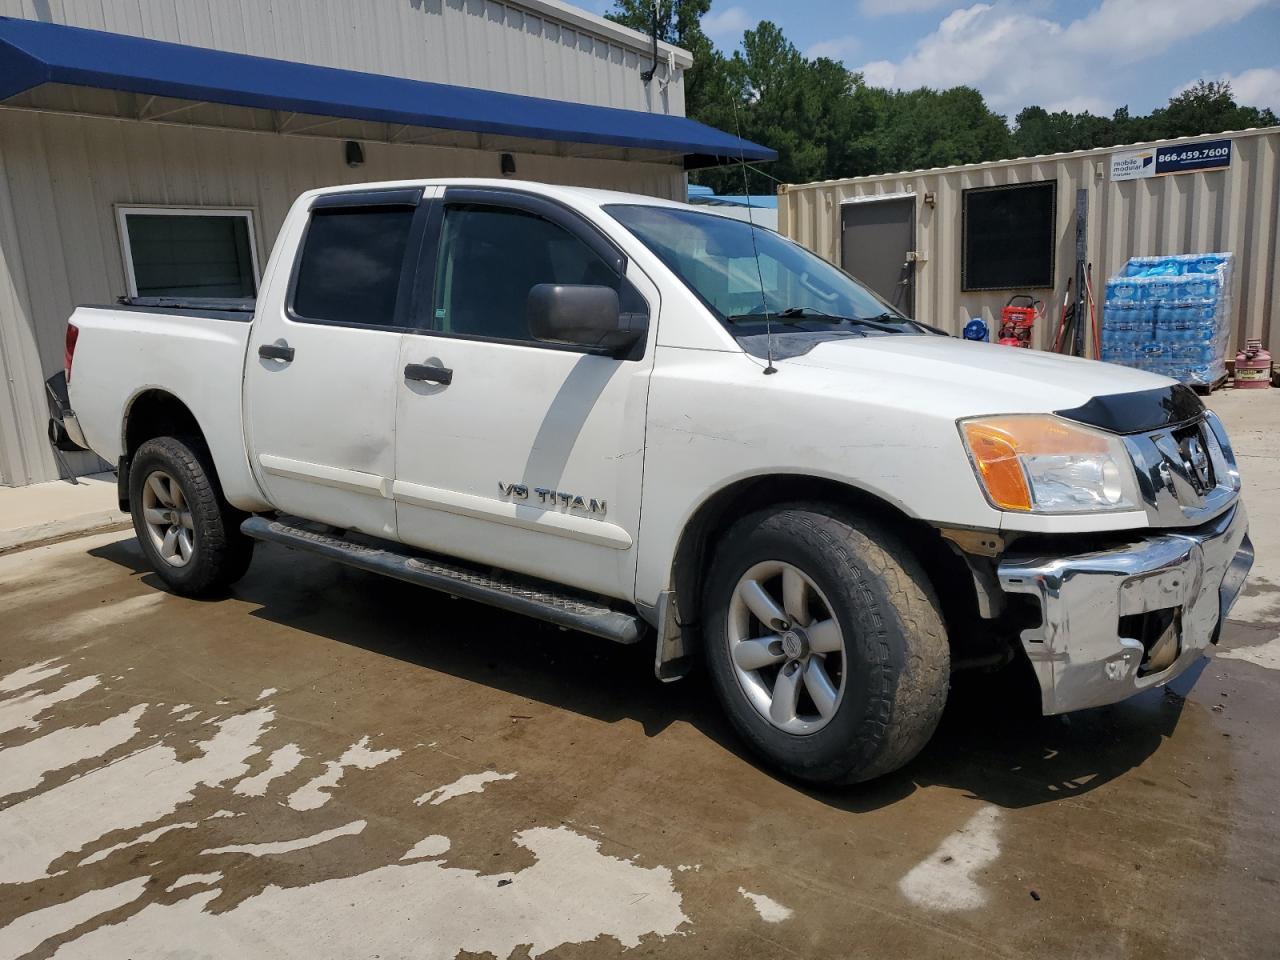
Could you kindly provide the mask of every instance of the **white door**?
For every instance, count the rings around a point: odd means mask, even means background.
[[[292,271],[269,285],[268,301],[260,303],[246,361],[245,388],[246,432],[252,465],[273,504],[284,512],[384,537],[395,537],[395,509],[393,499],[395,409],[400,378],[397,367],[408,304],[405,264],[416,265],[417,243],[427,217],[421,188],[320,195],[305,220],[290,224],[293,234],[279,240],[300,250],[294,264],[278,264],[276,271]]]
[[[647,395],[658,309],[657,289],[594,228],[546,200],[508,192],[449,189],[424,246],[435,258],[431,300],[424,293],[423,330],[404,337],[400,361],[405,370],[397,403],[395,495],[400,539],[420,547],[626,599],[633,598]],[[602,284],[617,288],[624,310],[649,312],[649,340],[623,358],[540,343],[530,336],[524,309],[529,291],[537,283]]]

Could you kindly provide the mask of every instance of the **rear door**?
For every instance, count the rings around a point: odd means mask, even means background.
[[[416,187],[320,195],[305,221],[292,225],[297,235],[279,239],[299,252],[291,265],[281,264],[276,270],[290,270],[287,280],[269,284],[268,299],[259,305],[246,361],[245,384],[246,431],[252,466],[273,504],[282,511],[383,537],[395,537],[396,517],[391,492],[395,457],[394,434],[401,336],[407,324],[411,269],[416,262],[429,199],[437,189]]]
[[[633,597],[648,384],[658,313],[658,289],[590,223],[548,199],[512,191],[448,188],[424,245],[424,288],[419,294],[421,331],[404,337],[396,425],[397,446],[394,491],[401,540],[425,548],[621,598]],[[535,341],[530,334],[525,308],[531,286],[540,283],[609,285],[618,291],[622,310],[649,314],[649,338],[625,358]]]
[[[844,202],[841,207],[841,266],[848,273],[862,281],[887,301],[908,316],[914,316],[914,258],[916,203],[914,195],[871,198]]]

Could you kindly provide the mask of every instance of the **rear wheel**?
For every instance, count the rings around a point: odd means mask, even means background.
[[[253,541],[240,532],[239,525],[246,515],[229,504],[223,496],[204,445],[196,440],[163,437],[145,441],[135,453],[130,469],[130,504],[135,531],[143,550],[157,575],[176,593],[197,596],[219,591],[244,576],[252,557]]]
[[[812,782],[836,783],[866,780],[897,769],[915,756],[932,735],[944,706],[949,679],[949,649],[936,598],[919,562],[887,529],[818,505],[797,505],[757,513],[733,526],[716,551],[704,595],[705,653],[719,698],[736,728],[758,754],[787,773]]]

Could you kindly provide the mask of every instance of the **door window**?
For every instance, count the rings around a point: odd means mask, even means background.
[[[450,205],[445,212],[438,255],[430,329],[443,333],[524,342],[536,342],[529,331],[526,308],[530,288],[540,283],[604,285],[619,291],[623,310],[634,309],[639,296],[605,261],[567,230],[531,213],[483,205]]]
[[[356,325],[394,326],[397,297],[410,230],[415,211],[413,207],[382,205],[367,207],[336,207],[314,210],[305,237],[298,266],[292,302],[292,311],[298,320]]]

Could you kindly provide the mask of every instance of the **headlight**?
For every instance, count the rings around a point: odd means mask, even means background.
[[[1044,513],[1073,513],[1136,509],[1138,502],[1134,469],[1120,438],[1045,415],[1013,415],[960,421],[960,430],[981,486],[991,504],[1001,510]]]

